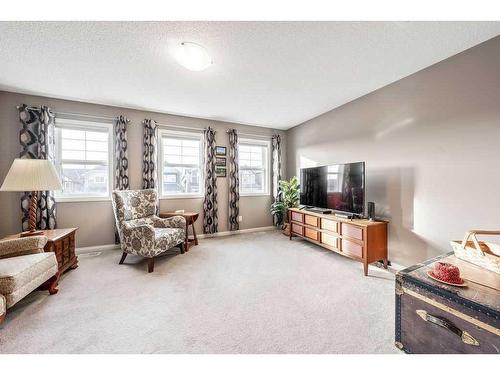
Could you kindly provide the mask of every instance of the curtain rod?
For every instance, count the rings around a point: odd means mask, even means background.
[[[238,137],[239,135],[246,136],[254,137],[271,138],[272,136],[272,134],[269,135],[257,134],[243,133],[237,132]]]
[[[117,120],[118,116],[113,117],[107,116],[101,116],[89,114],[81,113],[64,112],[54,111],[54,115],[67,116],[87,117],[89,118],[109,120]],[[157,122],[157,125],[162,127],[183,129],[186,130],[193,130],[202,132],[205,129],[203,128],[192,127],[175,125],[162,124]],[[272,135],[256,134],[247,133],[241,132],[236,132],[240,135],[254,137],[260,137],[267,138],[272,137]],[[28,109],[36,110],[40,110],[40,107],[27,106]],[[19,105],[15,107],[18,109],[21,107]]]
[[[198,131],[203,132],[204,128],[190,127],[187,126],[171,125],[159,123],[157,121],[157,126],[169,128],[176,128],[186,130],[194,130]]]
[[[67,116],[84,117],[98,119],[111,120],[115,120],[119,117],[117,116],[113,117],[107,116],[92,115],[92,114],[79,113],[65,112],[53,111],[53,112],[57,117],[57,115],[62,116]],[[28,109],[35,110],[40,110],[40,107],[27,106]],[[19,109],[22,107],[18,105],[16,108]]]
[[[157,123],[158,126],[168,128],[174,128],[184,130],[193,130],[201,132],[203,132],[204,128],[200,128],[194,127],[175,125],[172,125]],[[238,135],[240,135],[252,137],[257,137],[268,138],[272,137],[272,133],[271,135],[257,134],[245,133],[236,131]]]

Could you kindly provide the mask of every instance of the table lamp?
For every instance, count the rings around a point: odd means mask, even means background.
[[[52,162],[48,160],[38,159],[17,158],[14,161],[0,189],[0,191],[19,191],[17,192],[31,191],[29,215],[29,223],[28,231],[21,234],[22,237],[26,236],[30,236],[43,234],[43,231],[36,231],[37,213],[37,205],[38,191],[42,191],[61,190],[62,186],[55,168]]]

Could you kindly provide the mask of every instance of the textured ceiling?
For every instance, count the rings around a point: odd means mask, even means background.
[[[287,129],[500,34],[500,22],[46,22],[0,22],[0,89],[76,100],[269,127]],[[214,65],[202,72],[192,72],[178,65],[172,55],[172,47],[183,41],[190,41],[205,45],[214,60]]]

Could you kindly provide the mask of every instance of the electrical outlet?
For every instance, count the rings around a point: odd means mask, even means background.
[[[238,216],[238,222],[242,222],[243,220],[242,216]]]

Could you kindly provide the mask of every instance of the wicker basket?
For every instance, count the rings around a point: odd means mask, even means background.
[[[476,234],[485,235],[500,235],[500,231],[471,230],[467,232],[463,240],[461,241],[449,241],[454,250],[455,256],[459,258],[496,273],[500,275],[500,244],[491,243],[477,240]]]

